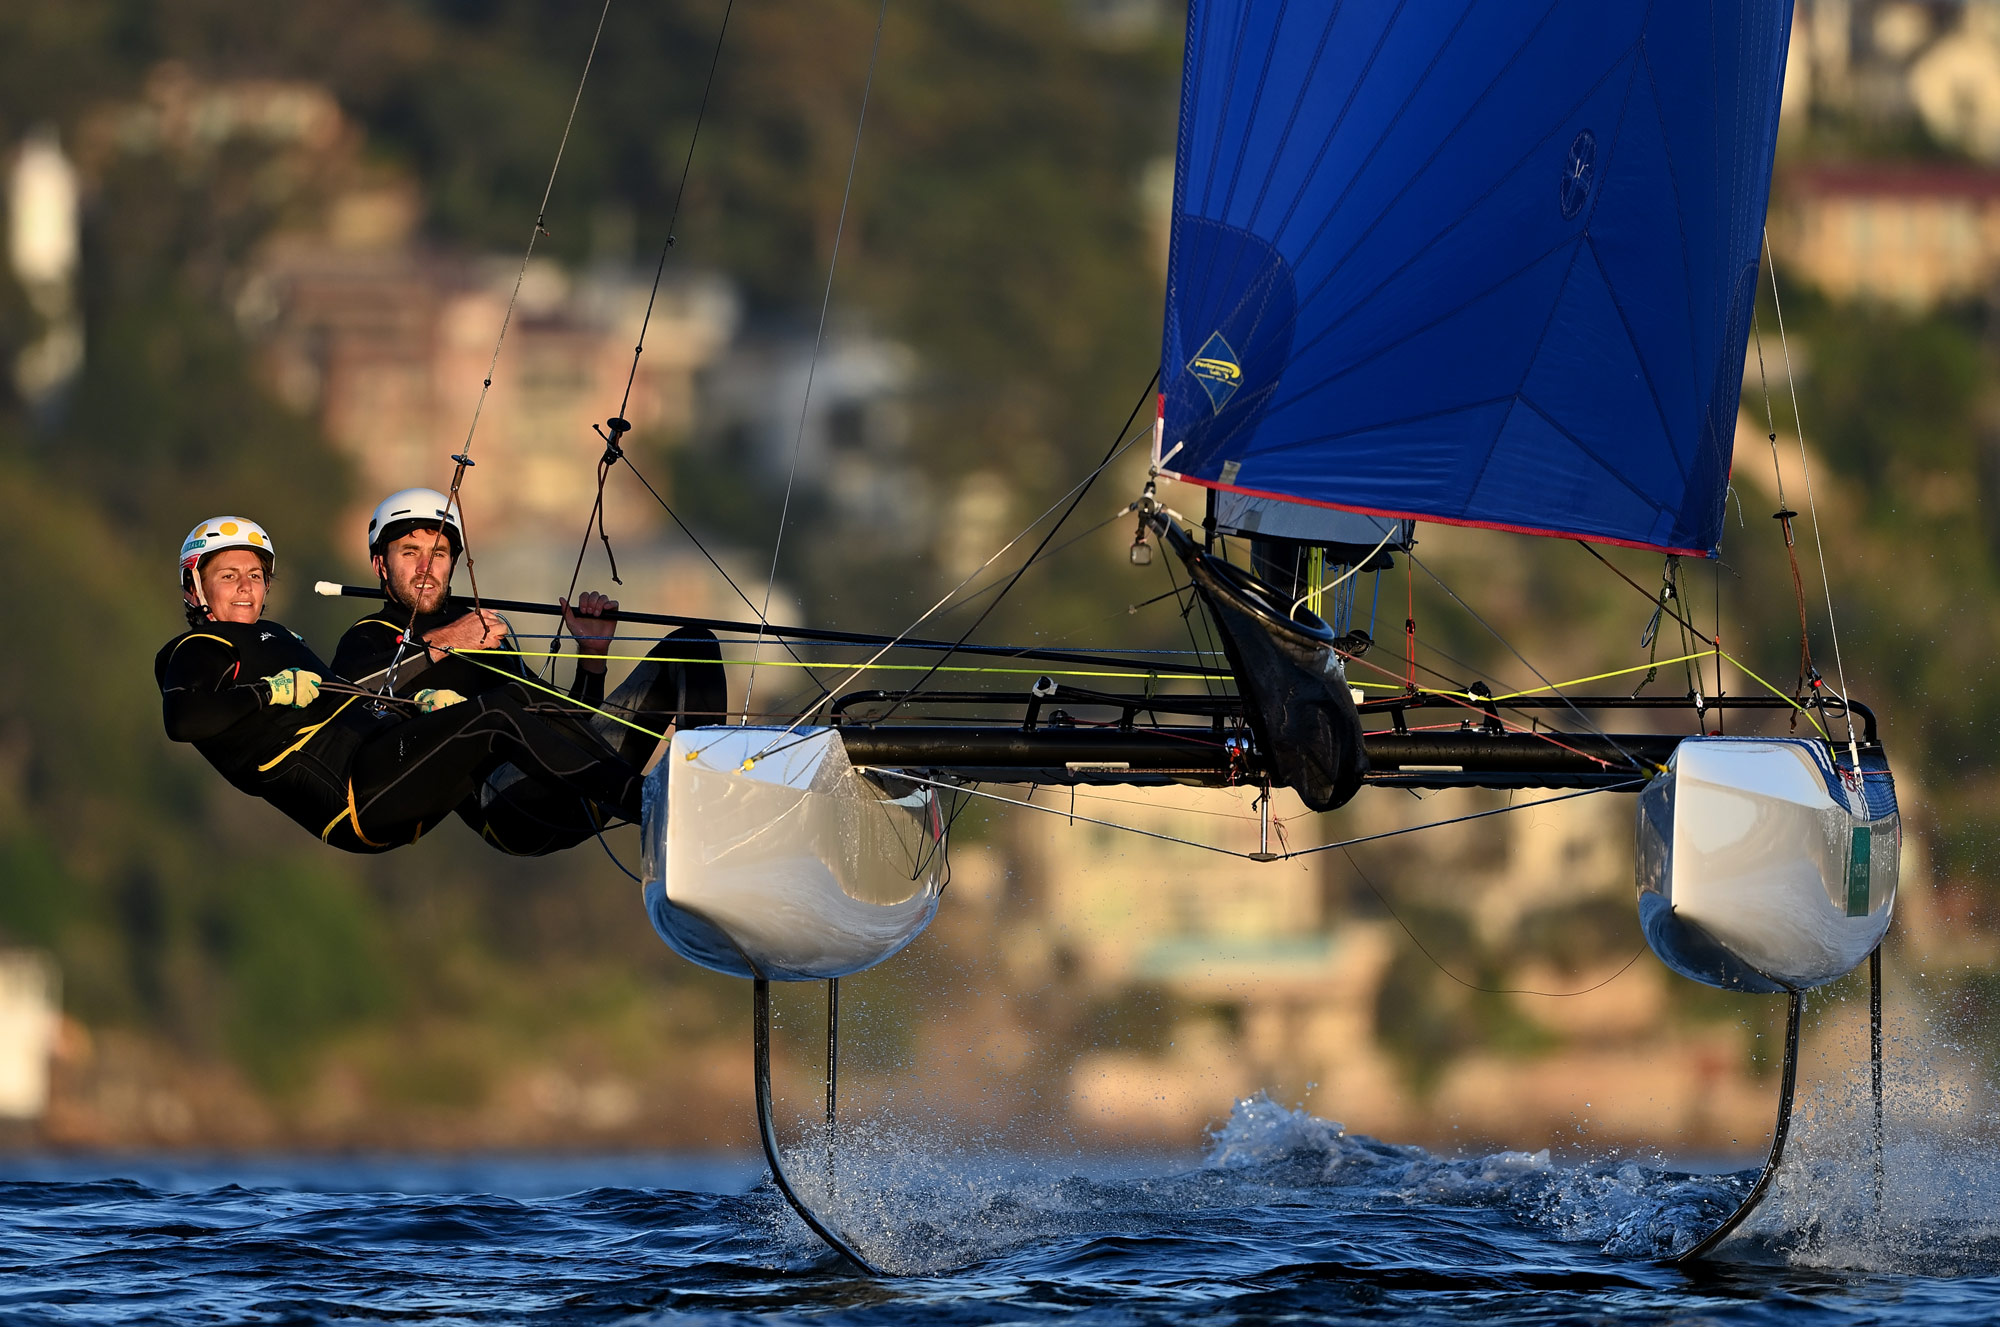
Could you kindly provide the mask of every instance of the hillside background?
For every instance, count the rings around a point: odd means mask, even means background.
[[[529,862],[501,858],[455,824],[384,858],[332,855],[162,737],[149,664],[181,622],[169,564],[188,525],[218,511],[255,515],[283,550],[272,613],[328,652],[353,612],[307,593],[315,579],[364,580],[357,519],[388,487],[446,482],[598,17],[597,6],[500,0],[358,0],[341,6],[79,0],[0,8],[0,154],[59,149],[80,188],[80,257],[60,283],[0,276],[0,552],[17,588],[17,639],[0,657],[0,942],[60,976],[48,1100],[0,1136],[35,1147],[735,1147],[748,1141],[748,990],[682,963],[649,933],[632,884],[597,846]],[[803,460],[778,563],[773,613],[855,630],[899,630],[1095,466],[1145,391],[1156,357],[1181,13],[1150,0],[953,0],[890,6],[834,279],[817,414],[795,395],[820,312],[877,10],[856,0],[789,5],[736,4],[681,202],[632,459],[753,600],[762,595],[793,448]],[[1630,897],[1629,805],[1603,798],[1298,865],[1229,868],[1027,813],[968,812],[940,924],[903,959],[848,984],[853,1100],[1015,1138],[1183,1144],[1259,1088],[1396,1139],[1726,1147],[1767,1126],[1769,1002],[1724,997],[1667,976],[1640,948]],[[1986,5],[1821,4],[1802,7],[1772,226],[1786,339],[1768,285],[1758,317],[1773,413],[1752,359],[1723,559],[1682,569],[1686,608],[1781,689],[1798,674],[1799,618],[1776,521],[1771,431],[1791,504],[1802,507],[1801,418],[1847,683],[1880,714],[1905,793],[1905,903],[1891,958],[1893,1004],[1910,1038],[1946,1037],[1907,1077],[1982,1088],[1997,1048],[1991,934],[1998,892],[2000,559],[1999,155],[2000,36]],[[642,297],[667,232],[723,5],[612,5],[465,492],[489,595],[548,595],[568,583],[600,448],[589,428],[617,411]],[[1552,679],[1638,666],[1650,603],[1573,545],[1425,527],[1419,556]],[[1162,573],[1127,565],[1128,525],[1104,521],[1136,491],[1142,469],[1121,462],[1071,527],[1100,526],[1009,595],[979,638],[1173,648],[1186,640]],[[628,606],[753,614],[628,474],[613,472],[609,512]],[[1423,575],[1397,570],[1356,605],[1388,640],[1413,602],[1427,667],[1516,689],[1533,679]],[[1254,834],[1245,799],[1111,792],[1097,814],[1220,837]],[[1285,823],[1300,844],[1461,813],[1490,799],[1403,799]],[[818,993],[783,1001],[795,1097],[810,1103]],[[1802,520],[1800,551],[1815,662],[1838,681],[1815,540]],[[1656,692],[1713,691],[1713,661],[1662,668]],[[1819,1004],[1819,1032],[1851,1049],[1853,991]],[[782,711],[797,682],[760,673],[758,706]],[[1622,552],[1611,559],[1651,592],[1660,561]],[[583,583],[612,588],[593,542]],[[927,628],[962,631],[988,598]],[[1560,1001],[1471,988],[1583,991]]]

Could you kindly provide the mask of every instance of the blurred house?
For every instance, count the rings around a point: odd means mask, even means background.
[[[295,169],[309,160],[323,166],[336,157],[352,160],[361,132],[347,119],[330,90],[310,81],[263,79],[207,80],[178,62],[166,61],[151,70],[140,100],[104,107],[87,129],[96,150],[136,154],[167,153],[189,159],[209,158],[234,143],[249,142],[292,153],[266,184],[275,191],[300,188],[299,182],[281,177],[304,173]]]
[[[2000,2],[1980,0],[1799,0],[1794,12],[1793,41],[1787,72],[1785,115],[1794,124],[1809,107],[1874,124],[1917,123],[1934,139],[1983,160],[2000,161]]]
[[[1069,7],[1072,19],[1080,30],[1094,42],[1113,48],[1126,48],[1141,45],[1158,37],[1168,28],[1166,7],[1161,0],[1070,0]]]
[[[1107,789],[1040,789],[1032,799],[1051,814],[1015,813],[1008,822],[1011,877],[1033,892],[1005,925],[1003,953],[1019,987],[1063,986],[1073,999],[1106,1002],[1154,991],[1180,1011],[1165,1050],[1093,1049],[1070,1072],[1071,1110],[1109,1132],[1137,1139],[1182,1138],[1227,1115],[1231,1101],[1265,1088],[1368,1132],[1519,1139],[1586,1113],[1620,1139],[1658,1138],[1678,1129],[1711,1144],[1756,1127],[1770,1107],[1733,1030],[1683,1033],[1669,1016],[1670,976],[1648,957],[1633,958],[1624,935],[1612,953],[1587,929],[1572,936],[1567,963],[1530,939],[1589,905],[1627,906],[1632,872],[1629,802],[1587,798],[1392,839],[1381,857],[1331,852],[1260,864],[1068,819],[1066,812],[1249,853],[1259,846],[1253,790]],[[1483,952],[1501,956],[1498,986],[1559,993],[1606,983],[1578,998],[1505,997],[1536,1049],[1439,1057],[1422,1089],[1409,1074],[1410,1048],[1393,1045],[1394,1001],[1412,998],[1391,971],[1417,955],[1442,1004],[1470,1022],[1469,993],[1416,949],[1432,917],[1465,916]],[[1448,813],[1432,798],[1363,797],[1336,818],[1308,815],[1288,791],[1274,795],[1285,847],[1296,852],[1334,839],[1409,829],[1469,809],[1455,793]],[[1418,933],[1414,941],[1363,880],[1364,869],[1393,892],[1391,903]],[[1461,979],[1480,980],[1479,967],[1457,959]]]
[[[0,950],[0,1123],[33,1121],[43,1116],[49,1101],[50,1068],[60,1022],[59,976],[52,960],[39,952]]]
[[[382,493],[419,484],[442,486],[469,435],[477,469],[464,494],[473,538],[568,540],[572,548],[594,495],[595,462],[604,448],[592,428],[621,410],[640,435],[683,437],[693,425],[695,377],[732,340],[739,315],[735,287],[719,274],[672,269],[653,309],[644,352],[633,372],[633,352],[654,276],[619,261],[571,271],[554,262],[535,261],[515,290],[520,260],[435,251],[421,243],[422,193],[404,173],[368,159],[362,132],[325,87],[304,80],[206,80],[170,62],[154,70],[138,100],[108,105],[87,119],[81,134],[85,168],[112,155],[169,155],[195,178],[250,156],[261,223],[274,234],[233,283],[235,311],[276,393],[319,425],[356,462],[363,511]],[[628,482],[613,487],[613,528],[642,535],[659,525],[658,506]],[[493,353],[503,325],[507,334],[496,365]]]
[[[1916,112],[1933,135],[1983,160],[2000,161],[2000,5],[1975,3],[1961,6],[1958,21],[1934,41],[1910,64],[1909,95]]]
[[[749,471],[764,487],[781,492],[791,482],[795,494],[817,492],[840,529],[867,532],[874,552],[921,548],[929,530],[927,488],[908,451],[911,426],[909,397],[916,380],[917,356],[909,347],[874,334],[857,322],[835,319],[817,349],[812,335],[792,327],[754,328],[720,356],[704,380],[696,442],[712,456]]]
[[[238,317],[257,343],[268,378],[290,404],[317,417],[329,438],[355,460],[364,496],[421,484],[442,487],[469,435],[476,468],[463,492],[474,539],[575,538],[594,498],[595,463],[604,448],[595,428],[621,409],[638,434],[686,435],[694,419],[695,376],[730,342],[738,317],[737,297],[729,281],[713,273],[678,274],[663,285],[634,375],[633,348],[649,295],[651,273],[606,265],[574,273],[546,260],[531,264],[516,293],[517,260],[477,259],[423,250],[410,240],[417,207],[390,194],[341,199],[322,235],[287,237],[271,245],[237,300]],[[609,487],[612,527],[629,534],[651,531],[662,519],[651,499],[630,483]],[[493,348],[504,323],[507,335],[496,367]]]
[[[39,336],[17,353],[13,377],[21,397],[39,415],[59,410],[64,396],[83,366],[85,346],[83,322],[76,294],[80,250],[78,174],[51,127],[32,130],[16,153],[7,181],[7,235],[10,266],[41,325]]]
[[[2000,272],[2000,171],[1936,164],[1872,163],[1810,166],[1786,173],[1773,220],[1773,239],[1789,274],[1809,281],[1837,299],[1876,299],[1919,311],[1947,301],[1988,297]]]

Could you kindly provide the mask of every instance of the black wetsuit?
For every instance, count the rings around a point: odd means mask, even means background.
[[[495,763],[511,763],[539,782],[561,786],[600,815],[637,819],[644,783],[638,771],[564,716],[548,716],[540,698],[519,683],[506,682],[463,703],[426,715],[359,696],[325,693],[307,708],[273,706],[265,677],[293,667],[333,675],[300,638],[273,621],[248,624],[208,622],[167,643],[155,660],[168,736],[194,745],[237,788],[265,799],[328,843],[351,851],[375,853],[414,840],[468,798]]]
[[[170,641],[155,657],[155,675],[162,692],[165,729],[171,740],[189,742],[238,790],[265,799],[303,827],[340,847],[355,851],[379,851],[394,844],[369,844],[356,837],[347,823],[349,770],[355,752],[366,740],[396,723],[401,716],[379,710],[356,697],[325,693],[305,708],[272,705],[266,678],[289,668],[305,668],[328,678],[332,672],[295,633],[269,620],[250,624],[208,622]]]
[[[333,660],[334,673],[368,690],[384,691],[385,674],[394,662],[398,675],[394,693],[407,696],[423,688],[448,689],[470,697],[512,680],[531,680],[532,674],[509,637],[496,654],[452,654],[432,663],[420,641],[431,631],[449,625],[472,611],[471,603],[451,597],[440,611],[416,615],[413,624],[405,609],[391,603],[357,621],[341,636]],[[603,700],[605,674],[579,671],[567,695],[584,707],[597,707]],[[398,647],[407,626],[413,641],[398,660]]]
[[[568,693],[577,720],[630,764],[644,765],[668,725],[688,727],[717,722],[726,716],[727,696],[719,645],[711,632],[683,628],[653,647],[651,654],[673,662],[641,662],[608,700],[604,693],[605,675],[579,669]],[[481,695],[513,682],[532,691],[546,708],[561,709],[562,701],[537,680],[510,640],[495,654],[453,654],[433,663],[419,641],[428,632],[456,621],[473,609],[467,601],[453,598],[439,612],[416,615],[413,625],[405,609],[393,604],[356,622],[342,637],[333,662],[340,675],[370,689],[383,689],[393,666],[396,694],[409,695],[422,688],[450,689],[467,696]],[[602,809],[578,798],[573,791],[498,760],[457,811],[461,819],[490,844],[512,855],[535,856],[573,847],[604,828]],[[405,628],[412,626],[413,644],[397,654]]]

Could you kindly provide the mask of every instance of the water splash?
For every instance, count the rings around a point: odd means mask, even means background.
[[[884,1270],[911,1275],[961,1269],[1050,1244],[1137,1229],[1173,1231],[1223,1212],[1280,1207],[1301,1211],[1331,1230],[1357,1215],[1447,1211],[1481,1212],[1531,1238],[1550,1238],[1621,1258],[1659,1259],[1690,1246],[1735,1207],[1748,1177],[1693,1175],[1627,1159],[1559,1166],[1546,1150],[1449,1157],[1363,1135],[1259,1093],[1237,1102],[1192,1168],[1116,1179],[980,1144],[932,1147],[880,1119],[846,1125],[830,1152],[821,1129],[787,1151],[787,1168],[802,1197]],[[767,1208],[770,1232],[792,1259],[825,1260],[824,1250],[773,1196]]]

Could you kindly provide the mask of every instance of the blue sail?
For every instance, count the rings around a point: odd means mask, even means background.
[[[1191,0],[1182,97],[1162,369],[1164,470],[1212,488],[1358,511],[1706,554],[1718,545],[1773,156],[1791,0],[1487,0]]]

